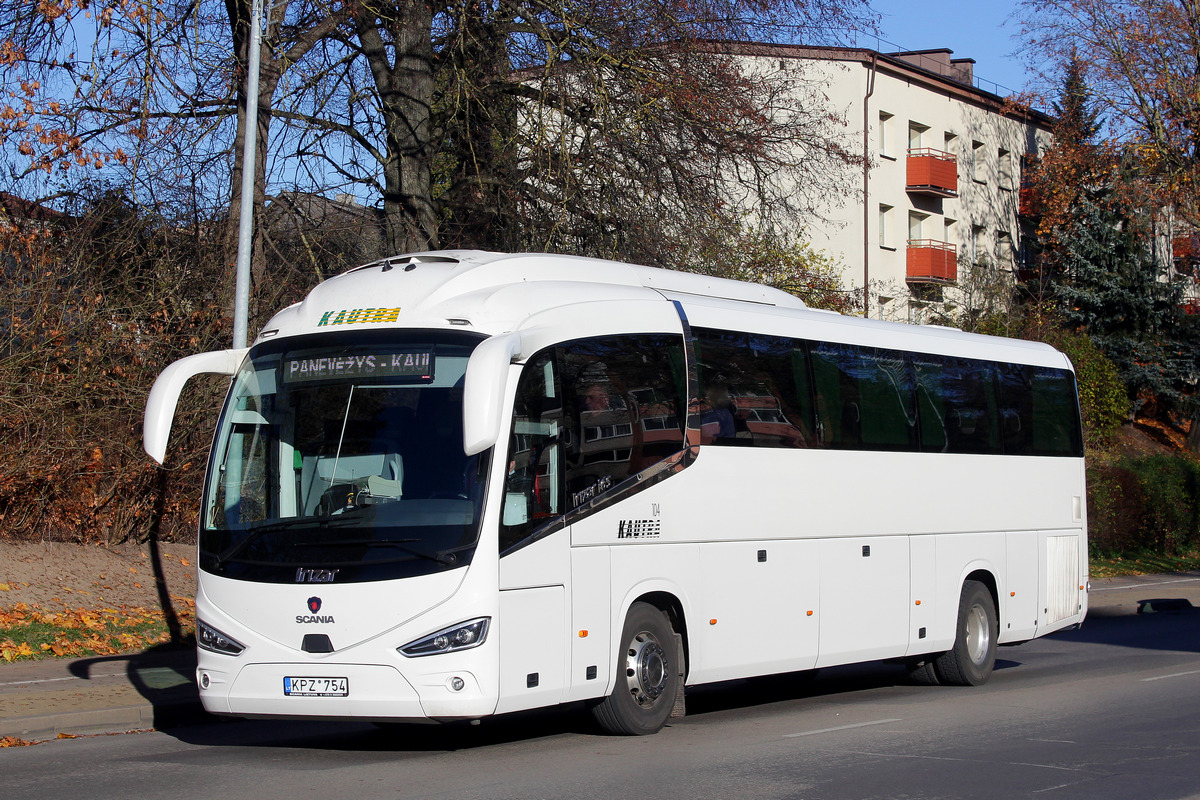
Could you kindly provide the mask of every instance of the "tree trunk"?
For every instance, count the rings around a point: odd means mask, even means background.
[[[1186,441],[1186,446],[1189,451],[1195,453],[1200,454],[1200,410],[1197,410],[1192,416],[1190,429]]]
[[[387,154],[383,169],[384,248],[391,254],[436,249],[438,245],[438,221],[432,194],[432,169],[433,135],[432,102],[434,93],[432,31],[433,16],[430,4],[421,0],[400,0],[385,11],[392,23],[378,17],[367,19],[365,13],[358,18],[359,39],[367,56],[379,95],[387,139]],[[395,65],[390,64],[380,28],[386,26],[394,37]]]

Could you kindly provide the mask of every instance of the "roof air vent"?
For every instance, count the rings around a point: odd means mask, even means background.
[[[404,266],[405,271],[410,271],[420,264],[431,264],[435,263],[450,264],[456,264],[460,263],[459,259],[453,257],[440,255],[406,255],[387,258],[354,268],[350,272],[379,267],[382,272],[387,272],[397,266]]]

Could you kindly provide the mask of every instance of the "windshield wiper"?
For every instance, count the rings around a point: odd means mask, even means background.
[[[406,539],[388,539],[380,540],[372,539],[338,540],[331,542],[312,542],[308,541],[291,543],[293,547],[353,546],[364,546],[374,548],[393,548],[401,550],[412,555],[446,565],[451,565],[457,562],[458,558],[453,552],[446,551],[430,552],[405,545],[423,540],[415,538]]]
[[[295,518],[262,525],[252,529],[241,539],[231,545],[216,557],[215,565],[217,569],[232,559],[253,541],[268,533],[301,528],[324,527],[336,527],[361,521],[363,514],[351,515],[342,514],[335,517],[319,517]]]

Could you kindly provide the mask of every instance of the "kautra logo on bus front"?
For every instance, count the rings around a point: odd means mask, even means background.
[[[345,309],[324,312],[317,326],[337,325],[363,323],[380,323],[395,322],[402,308],[389,308]]]

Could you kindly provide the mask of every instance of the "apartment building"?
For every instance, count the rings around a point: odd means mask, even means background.
[[[861,49],[782,46],[755,51],[756,57],[805,60],[808,71],[823,76],[830,105],[845,117],[868,159],[858,199],[829,210],[827,221],[809,226],[807,233],[815,246],[841,258],[845,266],[844,284],[863,292],[869,317],[922,322],[978,302],[990,291],[998,295],[1024,265],[1034,223],[1021,204],[1021,182],[1026,165],[1051,144],[1050,117],[975,86],[972,59],[954,59],[950,49],[894,53]]]

